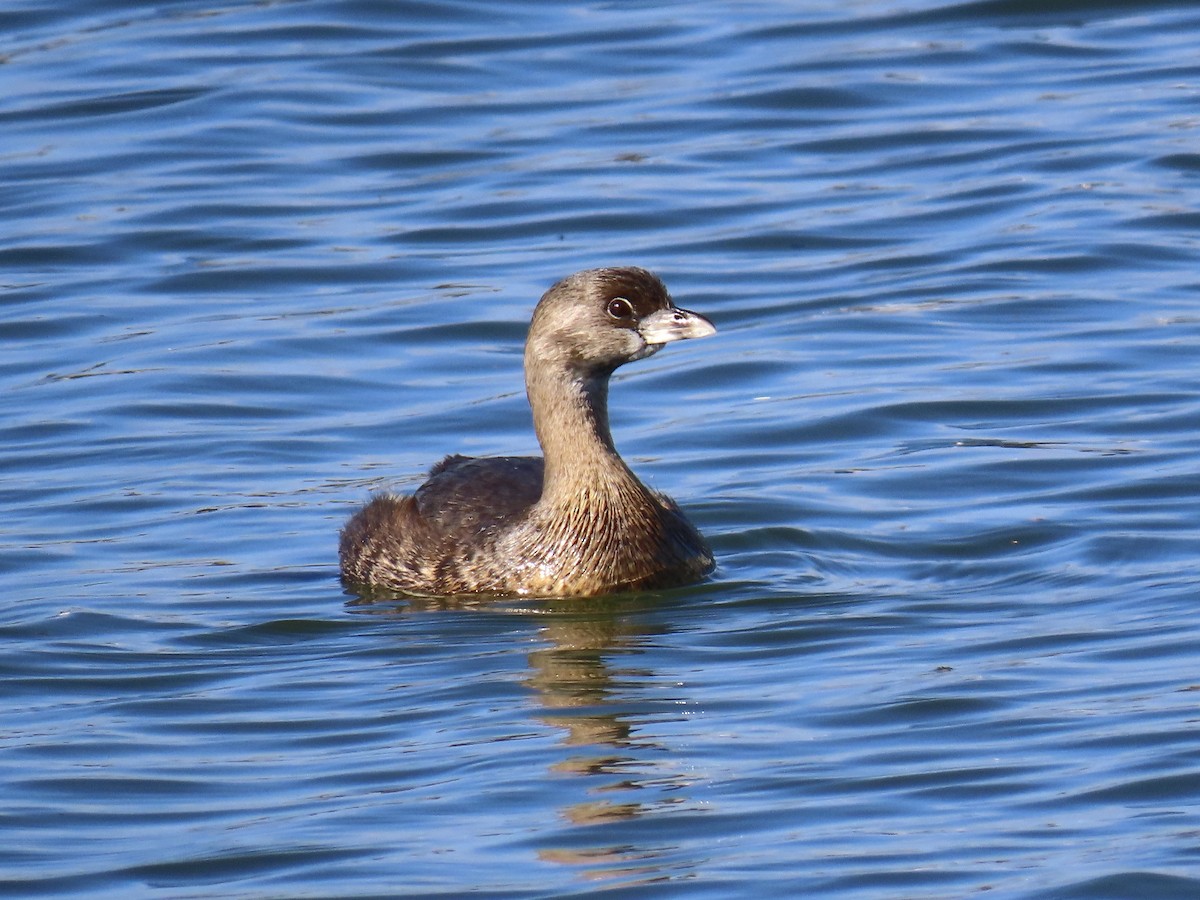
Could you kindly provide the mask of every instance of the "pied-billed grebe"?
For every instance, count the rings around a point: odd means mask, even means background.
[[[411,496],[378,495],[353,516],[342,531],[339,552],[343,577],[347,582],[432,595],[482,593],[499,595],[578,596],[688,584],[710,572],[714,563],[709,547],[672,500],[645,487],[617,454],[608,425],[607,396],[610,376],[618,366],[650,356],[670,341],[712,335],[716,330],[706,317],[675,307],[662,281],[642,268],[624,267],[583,271],[558,282],[543,295],[533,314],[524,354],[526,388],[543,457],[469,458],[452,454],[433,468],[427,481]]]

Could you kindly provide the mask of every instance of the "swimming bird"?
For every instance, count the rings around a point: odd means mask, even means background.
[[[610,431],[607,404],[610,376],[621,365],[648,357],[672,341],[709,336],[717,330],[706,317],[675,306],[662,280],[637,266],[584,270],[555,283],[541,298],[534,311],[524,347],[525,387],[543,457],[447,457],[433,467],[426,482],[410,496],[378,495],[352,516],[341,533],[339,552],[342,576],[348,584],[381,587],[420,595],[581,596],[682,585],[702,578],[715,566],[710,548],[673,500],[644,486],[617,452]]]

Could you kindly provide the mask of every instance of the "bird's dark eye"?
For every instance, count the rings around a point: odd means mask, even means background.
[[[616,297],[609,301],[607,308],[609,315],[618,320],[624,320],[632,317],[633,311],[631,303],[625,297]]]

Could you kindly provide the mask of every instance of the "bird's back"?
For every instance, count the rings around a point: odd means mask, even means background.
[[[449,532],[467,536],[492,532],[523,517],[542,495],[544,463],[541,457],[496,457],[478,458],[453,455],[445,458],[431,470],[429,479],[414,494],[417,509],[423,518]]]
[[[443,594],[476,591],[492,576],[481,566],[498,533],[523,519],[541,496],[544,466],[541,457],[510,457],[474,458],[452,454],[433,467],[427,480],[412,496],[378,494],[349,520],[340,537],[339,556],[343,576],[351,583]]]

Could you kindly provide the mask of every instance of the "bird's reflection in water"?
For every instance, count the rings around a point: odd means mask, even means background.
[[[653,673],[635,665],[654,630],[637,611],[648,608],[647,599],[600,598],[588,600],[554,601],[541,608],[548,613],[538,632],[547,644],[529,653],[530,675],[527,681],[540,704],[536,718],[563,731],[565,745],[578,750],[550,767],[553,775],[586,778],[586,799],[561,806],[559,815],[572,826],[588,826],[595,830],[591,837],[611,840],[598,843],[574,829],[557,832],[568,839],[563,845],[539,849],[541,859],[579,867],[581,877],[620,881],[658,880],[665,876],[658,859],[672,848],[644,846],[623,833],[622,823],[683,803],[684,778],[662,770],[668,753],[661,744],[635,731],[639,721],[654,717],[653,703],[647,701],[641,687],[656,682]],[[672,700],[671,716],[677,715],[676,700]]]
[[[665,715],[675,719],[679,714],[679,698],[648,698],[644,687],[663,683],[660,677],[636,663],[657,629],[643,613],[660,605],[663,598],[646,595],[524,602],[450,598],[406,599],[402,608],[419,612],[477,609],[525,616],[535,626],[542,645],[528,652],[529,673],[524,683],[531,689],[534,719],[561,731],[564,745],[573,751],[549,767],[550,779],[582,779],[561,784],[564,803],[557,809],[561,826],[549,830],[554,846],[540,846],[536,852],[541,859],[578,868],[580,877],[628,884],[670,878],[667,861],[677,848],[668,844],[647,845],[644,836],[631,840],[626,827],[632,820],[666,810],[686,808],[689,778],[671,768],[669,749],[637,730],[638,725]]]

